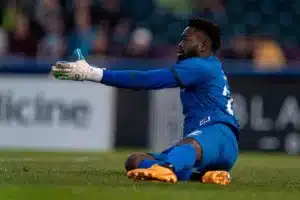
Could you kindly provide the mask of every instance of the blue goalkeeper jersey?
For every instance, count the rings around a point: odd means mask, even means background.
[[[222,123],[226,124],[232,128],[238,138],[239,126],[234,114],[232,107],[233,101],[230,94],[230,90],[227,79],[222,68],[222,64],[216,56],[211,56],[206,58],[192,58],[181,61],[172,68],[171,69],[177,82],[181,89],[180,94],[183,109],[183,113],[185,117],[184,122],[184,135],[187,135],[200,126],[206,126],[217,123]]]
[[[183,113],[185,117],[184,122],[184,137],[201,126],[207,126],[212,124],[221,123],[228,125],[234,132],[238,139],[239,130],[239,126],[232,109],[232,104],[233,102],[230,95],[230,89],[225,75],[222,69],[222,65],[218,58],[214,56],[204,58],[189,58],[179,62],[173,68],[166,68],[147,71],[129,70],[104,70],[101,83],[120,88],[139,89],[146,89],[151,90],[155,89],[172,88],[180,87],[181,89],[180,95],[183,107]]]

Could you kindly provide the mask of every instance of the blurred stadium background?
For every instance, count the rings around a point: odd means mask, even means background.
[[[251,69],[268,70],[276,70],[288,67],[297,68],[297,62],[299,55],[299,38],[300,30],[297,24],[300,18],[300,2],[296,0],[277,0],[273,1],[267,0],[188,0],[184,1],[178,0],[85,0],[4,0],[1,3],[1,56],[11,55],[43,59],[61,59],[69,57],[75,47],[80,47],[86,55],[97,58],[109,57],[126,58],[159,59],[169,60],[174,58],[174,49],[182,31],[186,25],[186,20],[192,16],[201,16],[215,21],[222,27],[223,37],[222,48],[219,53],[220,58],[242,61],[251,61]],[[232,68],[236,68],[237,64],[233,64]],[[241,69],[245,67],[238,65]]]
[[[135,69],[144,70],[171,66],[176,60],[176,45],[189,17],[200,16],[213,20],[222,27],[222,46],[218,54],[224,65],[224,70],[228,75],[235,101],[235,109],[242,129],[240,147],[243,152],[280,152],[284,156],[276,157],[243,155],[236,174],[243,175],[244,179],[239,178],[238,183],[246,183],[249,179],[263,177],[272,181],[281,175],[282,185],[271,181],[253,182],[249,185],[266,185],[281,190],[285,185],[299,184],[299,173],[294,178],[299,161],[289,159],[288,154],[300,155],[300,110],[299,106],[300,94],[299,88],[300,82],[300,0],[97,0],[0,0],[0,147],[4,152],[0,154],[0,182],[16,184],[53,184],[88,182],[96,184],[105,183],[109,185],[119,184],[119,177],[110,182],[109,174],[119,176],[121,172],[91,172],[91,168],[116,167],[121,170],[127,151],[90,157],[79,156],[78,160],[62,155],[45,155],[26,153],[24,148],[36,151],[110,151],[122,148],[160,150],[180,138],[182,125],[181,107],[178,97],[178,90],[140,91],[117,89],[86,82],[82,83],[53,80],[49,73],[52,65],[58,60],[71,60],[74,48],[81,48],[84,55],[91,64],[112,69]],[[24,175],[28,167],[39,169],[40,180],[31,174]],[[287,198],[277,193],[271,199]],[[1,199],[6,199],[11,194],[8,190]],[[21,149],[19,153],[4,153],[13,150]],[[67,171],[74,176],[59,176]],[[83,165],[78,163],[87,161],[85,170]],[[105,177],[106,182],[96,182]],[[115,193],[109,189],[107,194]],[[267,194],[261,198],[272,197]],[[293,195],[292,191],[284,195]],[[64,199],[58,195],[56,199]],[[275,160],[280,160],[281,166]],[[21,165],[23,171],[18,171]],[[79,178],[81,172],[84,176]]]

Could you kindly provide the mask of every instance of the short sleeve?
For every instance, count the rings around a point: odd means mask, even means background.
[[[208,81],[210,80],[214,73],[214,66],[213,68],[214,63],[212,63],[203,59],[187,59],[185,60],[180,62],[171,68],[171,70],[178,84],[181,88],[194,86],[199,84],[203,84]]]

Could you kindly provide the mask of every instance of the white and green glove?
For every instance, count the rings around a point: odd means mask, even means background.
[[[65,80],[85,81],[86,80],[96,82],[100,82],[103,76],[103,71],[104,69],[93,67],[87,63],[80,50],[81,49],[76,49],[73,54],[77,57],[77,61],[73,62],[58,61],[52,68],[51,72],[52,74],[56,79]]]

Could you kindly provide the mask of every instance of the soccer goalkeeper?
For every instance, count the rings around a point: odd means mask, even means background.
[[[183,139],[171,148],[159,153],[135,153],[129,156],[125,164],[128,178],[143,180],[151,180],[165,182],[173,182],[191,180],[193,176],[199,174],[199,180],[206,183],[212,183],[225,185],[230,183],[230,172],[236,161],[238,156],[238,143],[239,127],[232,109],[232,100],[226,76],[223,71],[221,63],[215,55],[220,46],[220,30],[218,26],[212,22],[208,20],[200,18],[194,18],[189,20],[187,28],[183,31],[181,40],[178,45],[178,61],[174,67],[147,71],[127,70],[107,70],[90,66],[82,56],[75,62],[57,62],[52,69],[52,73],[57,79],[83,81],[92,81],[119,88],[140,89],[144,89],[148,90],[181,87],[180,95],[183,107],[183,113],[185,117],[184,124],[184,132]]]

